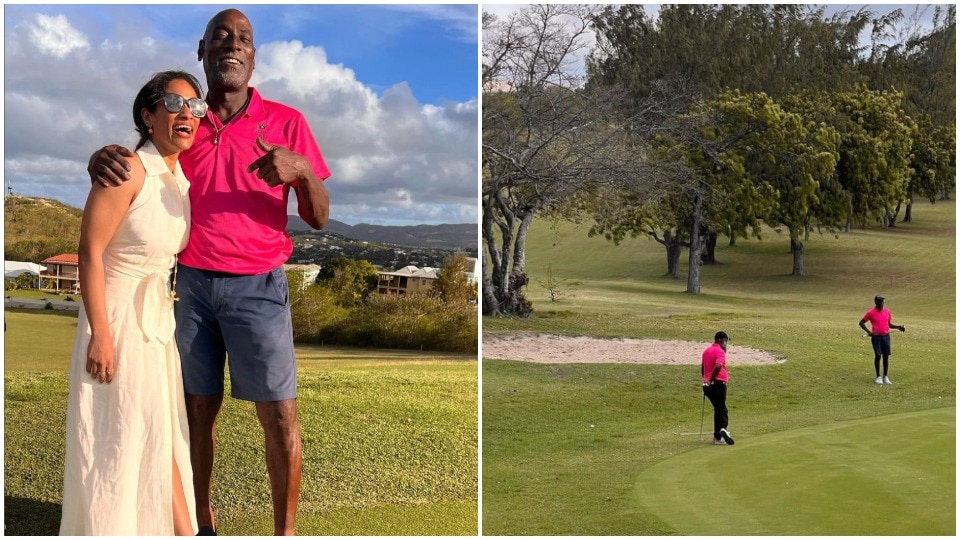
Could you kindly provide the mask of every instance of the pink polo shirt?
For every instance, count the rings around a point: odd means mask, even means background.
[[[194,268],[246,275],[264,274],[284,264],[292,254],[292,242],[286,232],[290,185],[270,187],[254,173],[246,173],[247,167],[266,153],[255,142],[260,136],[267,143],[287,148],[306,157],[318,179],[325,179],[331,175],[305,119],[297,110],[279,103],[265,100],[251,87],[248,108],[224,126],[211,111],[201,120],[193,146],[180,154],[179,162],[186,177],[190,182],[191,224],[188,246],[179,256],[180,262]]]
[[[879,310],[874,307],[869,310],[863,317],[862,320],[870,322],[871,326],[871,333],[877,335],[884,335],[890,333],[890,323],[892,315],[889,309],[885,307],[881,310]]]
[[[719,343],[714,343],[703,352],[702,357],[702,370],[703,382],[709,382],[715,366],[719,364],[721,367],[715,380],[727,383],[729,378],[726,367],[725,352]]]

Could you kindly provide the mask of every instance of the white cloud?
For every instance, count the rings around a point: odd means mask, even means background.
[[[333,175],[327,185],[331,195],[332,217],[338,220],[337,212],[370,213],[364,220],[369,223],[403,219],[416,223],[418,219],[437,220],[477,222],[477,101],[436,105],[418,103],[407,83],[398,83],[379,96],[356,79],[354,71],[343,66],[329,64],[323,47],[305,47],[299,42],[265,44],[259,48],[254,83],[267,96],[295,107],[304,112],[320,144]],[[429,210],[436,203],[440,211]]]
[[[65,16],[59,15],[54,17],[38,14],[33,22],[25,25],[30,39],[43,53],[62,58],[79,49],[86,49],[90,46],[84,35],[83,35],[70,25]]]
[[[304,113],[333,174],[326,184],[331,196],[331,218],[347,222],[402,223],[477,222],[477,143],[478,102],[438,104],[420,104],[407,84],[401,81],[379,94],[362,81],[349,66],[330,63],[323,47],[290,41],[259,43],[253,83],[265,98],[294,107]],[[90,186],[85,168],[91,153],[107,143],[132,145],[135,141],[131,108],[134,95],[152,73],[165,69],[185,69],[204,79],[193,43],[171,42],[161,35],[127,31],[104,37],[92,32],[82,33],[63,15],[44,17],[32,14],[29,21],[12,27],[5,35],[5,177],[17,193],[55,198],[81,208]],[[48,54],[38,56],[36,34],[41,27],[60,38],[46,40]],[[97,47],[88,45],[94,35]]]

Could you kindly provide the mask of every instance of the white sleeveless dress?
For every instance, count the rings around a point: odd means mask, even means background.
[[[174,267],[176,254],[186,246],[189,229],[189,187],[178,162],[173,174],[150,142],[137,152],[146,172],[145,181],[104,253],[107,314],[115,349],[114,380],[102,384],[85,371],[90,329],[85,311],[81,308],[71,361],[67,419],[65,466],[61,535],[173,535],[173,472],[172,459],[176,459],[192,523],[196,532],[195,504],[189,450],[189,436],[179,355],[174,336],[173,300],[169,296],[171,271]]]

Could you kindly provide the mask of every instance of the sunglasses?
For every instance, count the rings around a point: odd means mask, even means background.
[[[199,98],[185,98],[179,94],[171,93],[166,93],[152,104],[162,101],[166,110],[171,113],[179,113],[183,108],[185,103],[189,108],[192,115],[198,118],[203,118],[208,108],[207,102]]]

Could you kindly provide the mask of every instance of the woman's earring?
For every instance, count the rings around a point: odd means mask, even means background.
[[[149,134],[153,134],[153,129],[152,127],[148,127],[148,132]]]

